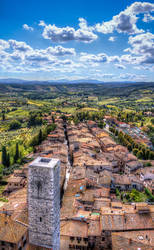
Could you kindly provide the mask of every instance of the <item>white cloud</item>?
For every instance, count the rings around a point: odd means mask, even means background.
[[[106,22],[98,23],[95,27],[96,31],[100,32],[104,34],[113,33],[115,30],[120,33],[126,33],[135,34],[144,32],[142,29],[138,29],[136,25],[136,23],[138,19],[137,15],[143,13],[148,13],[154,11],[154,4],[153,4],[146,2],[135,2],[117,15],[115,16],[113,16],[112,20]]]
[[[10,47],[9,43],[7,41],[0,39],[0,50],[4,50]]]
[[[23,26],[23,30],[24,29],[28,31],[33,31],[34,30],[33,27],[28,26],[27,24],[23,24],[22,28]]]
[[[108,62],[119,63],[121,62],[121,60],[119,56],[111,56],[109,57],[108,58]]]
[[[75,49],[73,48],[65,48],[61,46],[49,47],[43,50],[41,49],[34,49],[24,42],[13,40],[6,41],[4,40],[0,40],[0,47],[1,49],[2,46],[3,50],[0,49],[0,58],[1,65],[0,67],[8,71],[9,72],[15,72],[19,71],[28,72],[32,72],[45,71],[50,72],[50,70],[56,71],[61,70],[61,72],[63,71],[72,72],[75,68],[79,67],[83,67],[85,66],[80,64],[82,63],[74,62],[70,59],[70,56],[75,56],[76,54]],[[61,56],[62,60],[59,59]],[[69,68],[68,70],[68,66],[69,64]],[[68,58],[69,55],[69,60]]]
[[[85,19],[81,18],[79,18],[79,26],[80,28],[76,30],[72,27],[67,26],[65,27],[60,28],[53,24],[54,25],[48,24],[50,25],[46,25],[44,21],[40,21],[39,26],[45,27],[44,28],[42,35],[45,39],[49,39],[53,42],[66,42],[74,40],[83,42],[88,43],[92,42],[97,39],[97,35],[93,33],[92,28],[87,26],[87,23]]]
[[[44,27],[46,26],[45,22],[42,20],[41,19],[38,25]]]
[[[32,50],[32,48],[24,42],[19,42],[15,40],[10,40],[8,41],[11,48],[15,50],[17,50],[21,52],[24,52]]]
[[[115,64],[116,68],[121,69],[126,69],[126,67],[124,65],[120,64]]]
[[[57,46],[53,47],[49,47],[47,48],[47,52],[53,55],[58,56],[74,55],[76,55],[75,49],[73,48],[65,48],[61,46]]]
[[[148,33],[140,34],[135,36],[131,36],[130,35],[128,43],[132,46],[124,51],[129,52],[133,55],[131,56],[136,55],[136,57],[140,64],[141,63],[154,63],[154,34],[147,32]]]
[[[80,61],[85,62],[99,63],[103,63],[107,62],[108,59],[106,54],[102,53],[97,54],[97,55],[85,53],[81,53]]]
[[[116,37],[111,36],[111,38],[110,36],[108,40],[112,42],[114,42],[116,39]]]
[[[152,15],[148,14],[144,14],[144,19],[143,17],[142,21],[147,23],[153,21],[154,21],[154,17]]]
[[[152,4],[148,2],[134,2],[133,4],[128,7],[127,6],[126,12],[128,13],[132,13],[137,14],[150,12],[154,11],[154,4]]]
[[[137,74],[126,73],[124,74],[120,74],[119,78],[123,80],[131,80],[136,81],[145,80],[147,76],[145,75],[140,75],[142,74],[137,75]]]
[[[143,71],[144,70],[154,72],[154,66],[150,67],[148,66],[138,65],[140,66],[135,66],[134,69],[137,70],[142,70]]]

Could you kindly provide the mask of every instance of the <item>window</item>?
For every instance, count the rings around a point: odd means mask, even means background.
[[[74,237],[70,237],[70,240],[73,241],[74,239]]]
[[[40,222],[42,222],[42,217],[40,217]]]
[[[3,240],[2,243],[3,247],[5,244],[5,242]]]
[[[77,242],[80,243],[81,239],[81,237],[77,237]]]
[[[105,237],[102,237],[102,241],[105,241]]]

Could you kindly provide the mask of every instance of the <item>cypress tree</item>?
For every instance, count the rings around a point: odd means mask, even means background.
[[[6,166],[7,160],[7,154],[6,147],[4,145],[2,148],[2,163],[5,167]]]
[[[6,166],[9,167],[10,165],[10,154],[8,152],[7,157]]]
[[[16,144],[16,151],[14,157],[14,162],[16,163],[19,158],[19,147],[17,142]]]
[[[5,121],[5,113],[3,113],[2,116],[2,120]]]

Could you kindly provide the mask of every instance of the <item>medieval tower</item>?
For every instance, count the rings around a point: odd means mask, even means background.
[[[29,164],[29,169],[28,174],[29,178],[28,185],[28,201],[29,223],[29,243],[33,245],[49,248],[55,250],[60,250],[60,161],[57,159],[45,158],[39,157]]]

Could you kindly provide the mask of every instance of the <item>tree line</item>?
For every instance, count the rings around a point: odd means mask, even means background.
[[[119,131],[115,128],[114,127],[110,127],[109,129],[114,135],[118,140],[118,142],[122,145],[127,147],[127,148],[130,152],[132,151],[135,156],[139,159],[146,160],[153,160],[154,158],[154,151],[150,150],[149,148],[142,144],[137,143],[132,137],[127,134],[126,134],[121,131]]]
[[[15,146],[14,155],[13,153],[13,158],[10,157],[10,153],[9,148],[10,147],[2,146],[2,152],[1,163],[2,163],[0,167],[0,179],[2,178],[3,174],[3,172],[5,172],[9,174],[11,172],[11,168],[9,168],[15,164],[21,164],[23,160],[23,155],[18,142],[16,142]],[[56,126],[53,122],[53,124],[48,125],[44,128],[39,130],[39,132],[33,136],[32,137],[29,143],[28,147],[31,147],[34,153],[36,151],[35,147],[40,144],[41,144],[41,142],[47,138],[48,134],[56,128]],[[6,171],[3,171],[4,170]]]

